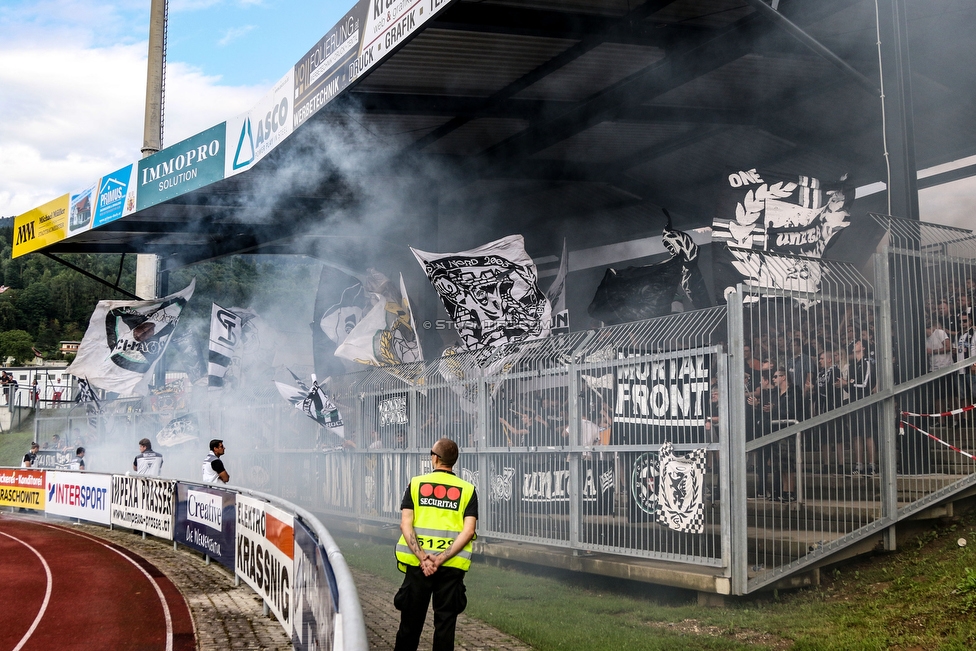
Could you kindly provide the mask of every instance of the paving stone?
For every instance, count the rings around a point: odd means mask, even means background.
[[[258,651],[282,651],[292,649],[289,638],[273,615],[263,616],[261,599],[245,584],[235,587],[233,574],[216,563],[206,565],[201,554],[180,547],[175,552],[172,543],[118,529],[111,530],[93,525],[78,524],[73,526],[87,533],[110,541],[137,553],[157,567],[180,589],[191,611],[199,651],[238,649]],[[393,606],[393,598],[398,586],[384,579],[352,569],[364,616],[371,651],[389,651],[393,650],[400,614]],[[528,645],[462,613],[458,620],[455,648],[459,651],[532,651]],[[430,649],[432,644],[432,612],[429,612],[419,649]]]

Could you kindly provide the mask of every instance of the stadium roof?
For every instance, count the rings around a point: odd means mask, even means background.
[[[425,243],[415,235],[441,232],[437,245],[468,245],[520,231],[545,253],[557,254],[565,236],[572,248],[608,244],[661,233],[660,205],[668,207],[682,229],[711,225],[720,185],[730,169],[771,168],[833,179],[847,172],[857,186],[886,180],[886,145],[895,174],[976,154],[975,110],[976,12],[963,0],[932,3],[879,2],[889,120],[888,142],[883,138],[875,0],[772,1],[774,8],[760,0],[506,0],[405,2],[377,14],[370,0],[363,0],[297,64],[255,110],[159,153],[114,182],[139,186],[139,196],[105,223],[30,249],[50,252],[157,253],[162,271],[237,252],[304,252],[311,246],[308,232],[334,214],[354,214],[362,189],[409,177],[429,192],[405,191],[403,211],[421,219],[401,228],[394,219],[373,225],[367,213],[354,219],[355,229],[335,229],[337,255],[359,255],[362,249],[348,245],[357,232],[381,233],[383,242]],[[342,152],[359,151],[356,170],[366,178],[350,180],[340,162],[316,154],[324,134],[351,132],[370,135],[368,143]],[[178,178],[178,155],[207,156],[214,141],[223,149],[224,169]],[[296,161],[321,161],[312,182],[282,183]],[[268,134],[279,116],[293,132],[260,150],[253,138]],[[891,43],[899,34],[888,18],[907,4],[907,40]],[[911,111],[899,106],[898,79],[909,80]],[[106,175],[91,193],[91,210],[106,188]],[[157,198],[143,200],[143,188],[158,183]],[[897,75],[908,61],[911,74]],[[172,173],[166,189],[159,180]]]

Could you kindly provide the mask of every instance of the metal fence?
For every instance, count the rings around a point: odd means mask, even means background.
[[[340,381],[335,399],[343,415],[346,442],[340,447],[317,425],[283,403],[230,410],[203,405],[195,410],[201,436],[230,439],[246,430],[253,444],[234,453],[241,484],[279,495],[307,509],[393,527],[399,522],[400,500],[411,476],[429,470],[429,447],[444,435],[463,447],[457,473],[478,486],[481,506],[479,533],[484,539],[531,543],[562,549],[689,564],[730,580],[733,594],[751,592],[821,562],[825,557],[975,483],[976,430],[972,415],[973,391],[967,332],[975,332],[967,310],[976,277],[976,239],[967,232],[873,215],[879,234],[878,251],[863,269],[843,262],[758,254],[770,276],[797,279],[774,288],[745,286],[730,296],[728,305],[603,329],[573,333],[505,349],[482,367],[470,354],[450,355],[418,365],[370,370]],[[103,437],[149,435],[163,424],[162,415],[121,403],[96,418]],[[944,296],[955,321],[944,327],[948,350],[933,351],[928,343]],[[73,422],[89,416],[73,410],[62,420]]]

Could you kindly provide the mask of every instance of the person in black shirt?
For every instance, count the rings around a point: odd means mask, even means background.
[[[816,379],[816,386],[813,392],[813,406],[815,415],[827,413],[843,405],[842,373],[836,362],[834,351],[828,347],[821,352],[818,357],[819,370]],[[829,451],[832,446],[835,452],[838,467],[842,469],[844,462],[844,448],[843,444],[844,424],[842,418],[819,426],[816,431],[816,438],[821,450],[824,473],[829,471]]]
[[[32,442],[29,451],[24,456],[20,467],[27,468],[35,467],[37,453],[39,450],[39,444],[36,442]]]
[[[773,431],[791,426],[801,417],[802,396],[791,385],[789,375],[784,367],[779,367],[773,375],[773,400],[771,404],[771,427]],[[774,490],[774,497],[784,502],[796,502],[794,463],[794,440],[792,436],[772,444],[772,463]]]
[[[872,407],[850,415],[851,435],[857,439],[853,447],[855,465],[852,475],[875,474],[875,455],[877,434],[874,415],[876,408]],[[862,400],[875,392],[877,380],[874,362],[868,352],[867,341],[859,340],[854,342],[847,378],[841,382],[847,388],[851,402]],[[863,465],[866,453],[867,466]]]

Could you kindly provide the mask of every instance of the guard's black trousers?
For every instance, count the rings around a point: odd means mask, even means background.
[[[453,651],[457,616],[465,609],[467,602],[463,582],[465,571],[455,568],[443,566],[428,578],[419,567],[408,566],[402,586],[394,598],[394,605],[402,613],[394,651],[417,651],[430,600],[433,596],[434,621],[433,651]]]

